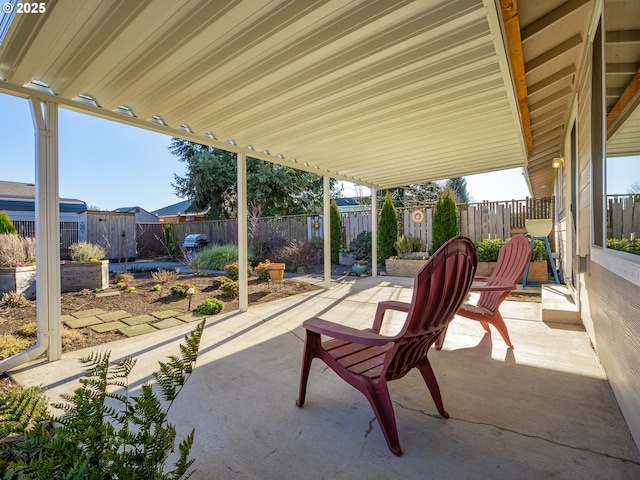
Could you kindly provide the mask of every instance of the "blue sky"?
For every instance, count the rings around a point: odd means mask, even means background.
[[[167,151],[171,137],[59,108],[59,184],[61,197],[81,199],[93,207],[110,210],[122,207],[139,206],[150,211],[181,201],[172,188],[173,174],[185,175],[185,165]],[[35,182],[34,133],[30,109],[27,100],[0,93],[0,180],[23,182]],[[493,173],[465,177],[473,201],[522,199],[529,195],[520,167]],[[615,185],[616,193],[625,193],[633,182],[640,182],[640,169],[637,162],[616,161],[619,166],[616,178],[621,178]],[[352,195],[353,189],[346,187],[344,196]],[[635,176],[628,173],[635,171]]]

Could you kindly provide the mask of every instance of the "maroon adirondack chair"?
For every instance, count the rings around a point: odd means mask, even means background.
[[[464,303],[456,313],[466,318],[480,321],[485,331],[490,332],[489,324],[493,325],[501,335],[504,341],[509,347],[513,347],[506,325],[499,311],[500,306],[512,290],[517,289],[517,282],[522,276],[531,258],[532,249],[529,239],[524,235],[515,235],[500,249],[495,268],[490,277],[475,277],[476,281],[486,281],[484,285],[472,286],[470,291],[480,291],[480,296],[476,305]],[[434,347],[438,350],[442,348],[447,330],[445,329],[437,340]]]
[[[432,396],[438,411],[445,419],[449,416],[444,408],[438,384],[427,356],[430,347],[453,317],[469,291],[477,266],[477,256],[473,242],[466,237],[458,236],[445,243],[426,263],[414,277],[413,297],[410,304],[396,301],[385,301],[378,304],[372,328],[365,330],[359,330],[314,317],[303,322],[306,333],[301,373],[299,397],[296,403],[300,408],[304,404],[307,384],[312,359],[317,357],[323,361],[347,382],[364,394],[371,405],[390,450],[397,456],[402,454],[397,432],[395,416],[386,382],[404,377],[414,367],[419,369]],[[385,312],[390,309],[408,313],[404,326],[396,336],[386,336],[379,334]],[[332,338],[321,342],[321,334]]]

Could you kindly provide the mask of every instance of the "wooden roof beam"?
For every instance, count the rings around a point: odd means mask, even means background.
[[[528,155],[533,154],[533,142],[531,129],[525,68],[519,19],[518,15],[517,0],[500,0],[501,11],[514,79],[519,108]]]
[[[570,14],[579,8],[591,2],[591,0],[570,0],[537,20],[521,30],[522,41],[525,41],[551,27],[564,17]]]
[[[640,30],[624,30],[620,31],[606,31],[606,43],[617,44],[640,44]]]
[[[580,34],[577,34],[560,44],[526,63],[526,71],[530,72],[544,65],[559,56],[565,54],[573,49],[582,45],[583,41]]]
[[[607,63],[606,68],[606,75],[633,75],[639,67],[637,63]]]
[[[574,75],[576,72],[576,68],[574,64],[572,64],[551,75],[534,84],[530,85],[528,89],[530,96],[537,92],[549,87],[556,83]],[[571,82],[573,85],[573,78]]]
[[[637,108],[640,103],[640,70],[639,68],[634,77],[607,116],[607,138],[610,138],[632,112]]]

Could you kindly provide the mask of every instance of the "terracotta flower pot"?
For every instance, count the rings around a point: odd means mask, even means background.
[[[285,267],[285,263],[270,263],[267,267],[269,271],[270,279],[273,280],[283,280]]]

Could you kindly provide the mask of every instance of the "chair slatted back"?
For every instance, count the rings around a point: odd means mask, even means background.
[[[477,267],[477,256],[475,246],[469,238],[462,236],[457,236],[445,243],[426,263],[417,273],[414,278],[414,286],[412,302],[404,325],[393,348],[387,353],[387,369],[385,375],[388,380],[400,378],[425,358],[428,350],[438,336],[453,318],[456,312],[464,300],[471,286]]]
[[[506,286],[515,285],[523,274],[531,258],[532,249],[529,239],[523,235],[515,235],[500,249],[495,269],[487,280],[486,285],[491,286]],[[477,305],[490,311],[494,312],[509,293],[498,291],[493,292],[489,291],[483,291],[480,296]]]

